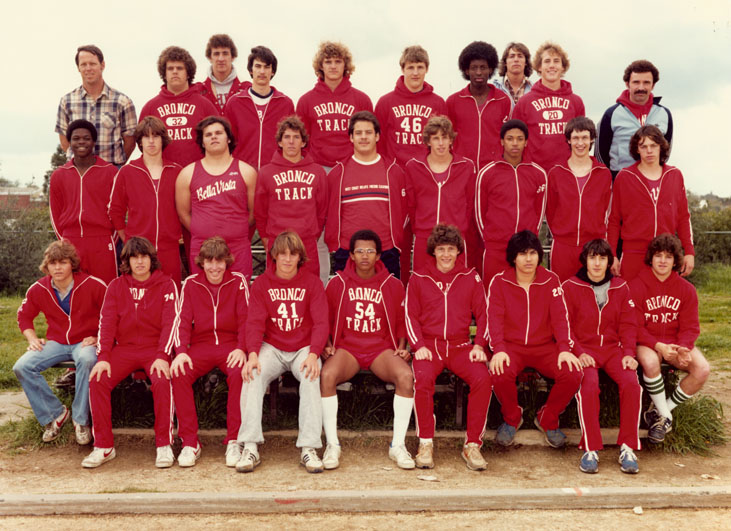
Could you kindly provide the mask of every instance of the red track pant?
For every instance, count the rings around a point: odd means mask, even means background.
[[[599,399],[600,392],[599,388],[598,369],[601,368],[618,384],[620,397],[620,428],[617,441],[618,445],[625,444],[635,450],[640,450],[639,429],[642,390],[638,380],[636,370],[622,369],[622,352],[616,348],[589,354],[595,359],[597,367],[583,368],[584,375],[580,390],[576,395],[579,419],[582,427],[582,436],[579,448],[589,451],[595,451],[603,448],[599,419],[600,404]]]
[[[125,347],[114,347],[111,352],[111,378],[104,371],[99,381],[94,377],[90,383],[90,402],[93,424],[94,447],[109,448],[114,446],[111,418],[111,393],[115,386],[131,373],[140,369],[144,370],[150,380],[153,396],[155,419],[154,425],[156,446],[160,447],[172,444],[172,427],[173,405],[172,389],[170,381],[163,376],[158,376],[157,372],[153,374],[150,369],[155,360],[155,348],[142,350]]]
[[[429,439],[434,437],[435,422],[433,398],[436,378],[446,368],[463,380],[470,388],[468,399],[467,414],[466,439],[468,443],[472,442],[482,445],[482,438],[485,428],[492,391],[491,377],[486,363],[469,361],[469,353],[473,345],[469,343],[453,346],[444,340],[430,339],[425,342],[432,353],[432,360],[413,360],[415,395],[415,407],[417,434],[420,438]]]
[[[185,367],[186,375],[172,376],[172,386],[178,424],[178,433],[184,446],[198,447],[198,419],[194,401],[193,384],[197,379],[211,371],[216,366],[227,375],[228,394],[227,405],[227,431],[224,443],[237,438],[241,420],[240,397],[242,385],[241,367],[230,367],[226,366],[226,360],[230,352],[236,348],[235,344],[227,345],[199,345],[191,346],[188,353],[193,363],[193,370],[186,363]]]
[[[544,430],[554,430],[559,428],[559,416],[579,389],[582,378],[582,371],[574,369],[570,371],[567,364],[562,364],[560,371],[557,362],[559,352],[555,342],[537,346],[526,346],[507,343],[507,351],[510,361],[510,366],[504,365],[504,371],[502,375],[492,375],[495,394],[500,403],[504,422],[515,427],[519,425],[522,415],[522,408],[518,405],[516,379],[519,374],[527,367],[535,368],[540,374],[555,381],[545,405],[538,411],[537,416],[540,424]]]
[[[110,234],[105,236],[66,237],[75,247],[81,261],[80,265],[80,269],[85,272],[102,280],[107,284],[118,276],[114,237]]]
[[[557,274],[562,283],[576,274],[581,267],[579,257],[583,248],[583,244],[580,246],[568,245],[560,242],[554,238],[551,246],[550,263],[550,270]]]
[[[509,265],[506,260],[506,252],[507,242],[501,246],[496,246],[494,243],[486,242],[483,255],[482,278],[485,285],[485,291],[487,292],[490,282],[495,275],[505,270]]]

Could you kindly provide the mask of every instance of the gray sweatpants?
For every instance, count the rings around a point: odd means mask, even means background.
[[[261,370],[261,375],[255,370],[251,381],[243,384],[240,401],[242,419],[237,441],[241,443],[253,443],[260,444],[264,442],[262,427],[262,409],[264,395],[270,383],[286,371],[290,371],[299,382],[299,433],[296,446],[300,448],[304,447],[321,448],[322,412],[319,377],[311,382],[300,369],[310,352],[309,346],[294,352],[284,352],[263,342],[258,354]],[[317,364],[321,368],[321,360]]]

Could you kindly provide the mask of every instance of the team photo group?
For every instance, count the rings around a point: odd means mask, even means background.
[[[69,161],[54,171],[49,184],[50,217],[57,239],[44,250],[40,279],[30,286],[18,312],[18,325],[29,346],[13,367],[48,442],[55,440],[70,418],[78,445],[94,445],[80,465],[93,469],[115,458],[111,391],[134,371],[145,371],[153,394],[156,467],[193,467],[202,454],[193,384],[216,367],[227,376],[225,465],[252,473],[261,461],[263,399],[270,384],[289,371],[298,382],[300,463],[310,474],[337,468],[341,460],[337,387],[365,369],[393,387],[393,435],[387,454],[401,469],[434,468],[435,379],[449,369],[469,387],[462,458],[471,471],[489,468],[481,452],[493,392],[503,416],[494,443],[510,447],[524,420],[515,379],[528,367],[555,382],[533,421],[552,448],[567,445],[558,418],[575,397],[581,431],[579,469],[596,474],[602,445],[598,370],[603,370],[619,387],[620,423],[615,459],[624,473],[638,473],[639,427],[644,417],[650,442],[661,443],[673,425],[673,410],[703,388],[710,366],[695,344],[700,332],[697,293],[687,277],[695,267],[690,217],[682,171],[668,164],[673,132],[672,114],[653,93],[660,72],[647,59],[631,61],[617,84],[619,95],[595,126],[565,76],[571,63],[559,43],[545,42],[532,52],[521,42],[510,42],[500,55],[494,46],[479,40],[466,45],[455,62],[467,85],[444,100],[426,80],[430,65],[428,51],[417,45],[404,48],[394,90],[374,100],[350,83],[355,68],[350,50],[339,42],[321,42],[312,61],[316,85],[296,102],[272,85],[279,61],[265,45],[251,48],[244,77],[236,72],[237,47],[227,34],[211,36],[204,51],[211,64],[203,82],[195,82],[197,66],[189,52],[174,45],[163,50],[156,62],[163,86],[138,112],[130,99],[104,82],[105,58],[97,45],[79,46],[74,59],[83,84],[61,98],[55,128]],[[66,360],[75,364],[75,391],[71,409],[61,403],[41,373]],[[266,269],[253,279],[252,241],[257,232],[266,253]],[[683,371],[679,384],[667,394],[661,370],[663,362]],[[413,413],[419,447],[413,457],[405,440]],[[42,312],[48,325],[44,339],[37,335],[33,320]],[[550,234],[547,261],[539,236],[544,220]],[[642,389],[650,395],[650,409],[642,411]],[[176,433],[183,446],[177,457],[172,450]]]

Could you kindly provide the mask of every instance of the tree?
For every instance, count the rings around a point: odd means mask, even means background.
[[[50,178],[54,170],[58,168],[67,162],[67,157],[60,144],[58,144],[56,149],[54,153],[51,158],[51,168],[44,174],[43,191],[45,197],[48,198],[48,192],[49,188]]]

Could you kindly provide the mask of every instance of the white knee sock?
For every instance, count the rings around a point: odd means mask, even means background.
[[[414,397],[407,398],[394,394],[393,405],[394,416],[393,427],[393,436],[391,445],[394,447],[406,444],[405,443],[405,437],[410,421],[414,403]]]
[[[336,445],[340,444],[338,439],[337,432],[338,399],[337,395],[322,398],[322,409],[323,415],[322,419],[327,443]]]
[[[692,395],[689,395],[684,392],[679,385],[678,385],[674,391],[667,399],[666,403],[669,410],[671,411],[677,406],[685,402],[690,399]]]
[[[668,407],[665,394],[663,378],[661,374],[654,378],[650,378],[643,374],[643,379],[649,394],[660,415],[667,418],[672,419],[672,415],[671,411]]]

